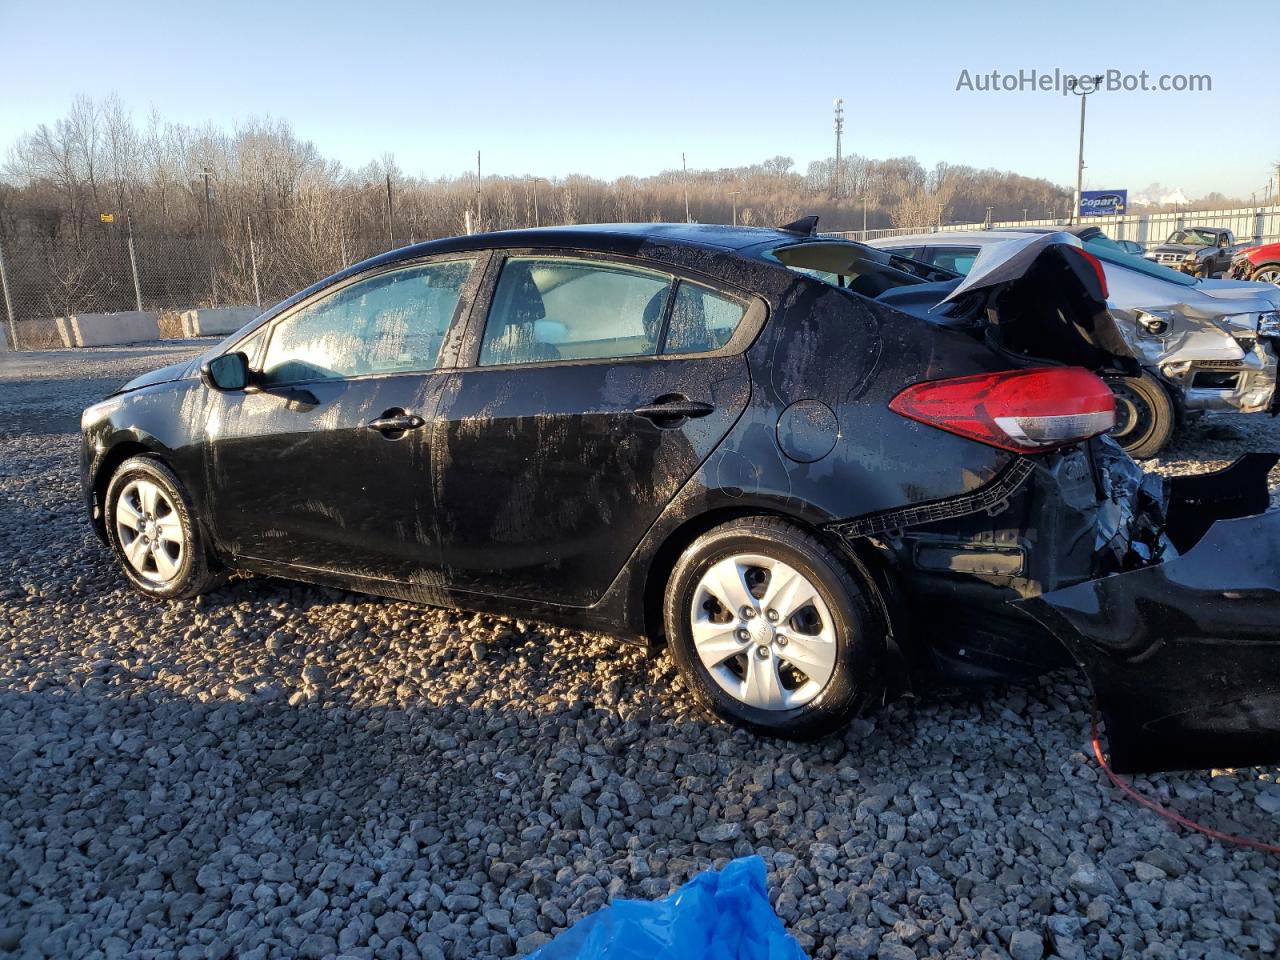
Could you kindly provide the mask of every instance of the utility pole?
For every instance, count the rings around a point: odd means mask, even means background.
[[[261,308],[261,298],[258,273],[256,259],[256,248],[252,228],[252,223],[251,216],[246,215],[246,224],[248,233],[249,253],[250,251],[252,277],[255,295],[255,301],[258,307]]]
[[[1023,219],[1024,223],[1028,218],[1028,208],[1024,208],[1023,213],[1024,214]]]
[[[217,305],[218,298],[212,229],[211,224],[211,192],[210,179],[214,172],[207,164],[202,169],[201,174],[204,178],[205,184],[205,220],[210,288],[213,307]]]
[[[987,206],[984,226],[986,229],[990,229],[992,224],[992,218],[993,206]]]
[[[863,215],[862,220],[862,239],[864,242],[867,238],[867,211],[868,199],[866,194],[864,193],[862,197],[862,211]]]
[[[941,233],[944,205],[942,204],[936,204],[937,212],[937,231]]]
[[[4,261],[3,246],[4,241],[0,240],[0,292],[2,292],[10,333],[13,351],[19,350],[16,322]]]
[[[477,154],[477,171],[476,192],[477,196],[476,203],[476,216],[477,226],[480,227],[482,223],[482,193],[481,186],[482,182],[481,171],[481,153],[478,149]]]
[[[833,174],[833,198],[838,200],[840,195],[841,179],[841,162],[843,119],[843,99],[838,97],[833,100],[834,112],[835,150],[835,164]]]
[[[739,189],[734,191],[730,191],[729,194],[733,206],[732,225],[737,226],[737,202],[736,198],[741,192]]]
[[[686,223],[691,223],[688,194],[688,179],[686,155],[682,151],[682,164],[684,183],[684,200],[686,216]]]
[[[540,226],[540,219],[536,187],[538,182],[550,182],[543,178],[537,177],[528,177],[526,178],[530,185],[535,222],[535,226]]]
[[[133,280],[135,291],[136,308],[139,313],[143,312],[142,300],[133,234],[133,223],[131,210],[126,210],[127,238],[127,247],[130,259]]]
[[[390,244],[393,249],[395,245],[392,188],[390,173],[388,172],[386,178],[387,227]]]
[[[1078,221],[1081,200],[1084,164],[1084,142],[1086,107],[1087,96],[1099,88],[1103,79],[1103,75],[1095,75],[1091,77],[1079,78],[1069,78],[1068,87],[1080,97],[1080,117],[1077,179],[1074,206],[1069,219],[1070,225]]]

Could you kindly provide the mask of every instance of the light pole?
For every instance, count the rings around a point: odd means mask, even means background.
[[[1099,88],[1103,79],[1103,75],[1095,75],[1081,78],[1074,77],[1068,78],[1068,88],[1080,98],[1080,124],[1076,190],[1073,210],[1068,223],[1074,224],[1078,219],[1081,200],[1084,163],[1084,141],[1086,106],[1087,96]]]
[[[540,182],[550,182],[545,179],[540,177],[528,177],[526,178],[530,185],[530,189],[532,197],[535,220],[535,226],[540,226],[540,219],[537,200],[536,184]]]
[[[732,225],[737,226],[737,202],[736,197],[742,192],[739,190],[735,190],[729,192],[733,206]]]
[[[841,157],[843,122],[843,99],[838,97],[833,100],[834,112],[835,152],[835,163],[833,175],[833,198],[838,200],[840,195],[841,177]]]

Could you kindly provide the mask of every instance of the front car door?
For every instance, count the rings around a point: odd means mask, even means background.
[[[567,605],[589,605],[601,596],[659,513],[721,440],[744,410],[751,389],[744,352],[763,322],[767,307],[757,298],[623,258],[532,252],[496,259],[490,268],[487,316],[478,305],[469,328],[461,366],[450,378],[440,403],[434,440],[435,495],[444,575],[454,589]]]
[[[419,582],[432,580],[439,561],[431,498],[431,423],[446,374],[441,369],[450,353],[445,347],[456,318],[465,315],[482,271],[475,257],[457,257],[382,268],[336,285],[277,318],[250,339],[254,372],[249,390],[214,394],[206,413],[206,469],[215,539],[245,567],[327,571],[349,578]]]

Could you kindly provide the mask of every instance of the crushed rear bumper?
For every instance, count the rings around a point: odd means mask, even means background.
[[[1087,674],[1105,718],[1114,767],[1122,773],[1280,763],[1280,510],[1268,510],[1267,474],[1280,455],[1250,454],[1217,473],[1177,478],[1170,483],[1165,533],[1178,552],[1171,559],[1048,592],[1013,603],[1053,632]]]

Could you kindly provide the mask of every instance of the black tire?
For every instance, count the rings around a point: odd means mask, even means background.
[[[1268,283],[1280,286],[1280,263],[1264,263],[1254,268],[1250,279],[1255,281]]]
[[[1174,433],[1176,425],[1176,413],[1173,401],[1166,389],[1154,376],[1144,372],[1138,378],[1115,375],[1105,377],[1116,398],[1116,426],[1111,437],[1135,459],[1146,459],[1154,457],[1161,451]]]
[[[884,629],[868,598],[869,586],[827,545],[787,521],[769,517],[748,517],[722,524],[699,537],[681,554],[669,578],[664,605],[665,630],[673,658],[700,705],[723,720],[761,734],[794,739],[813,739],[842,728],[862,709],[879,702],[885,653]],[[759,709],[730,694],[717,683],[699,657],[693,641],[692,606],[703,575],[717,562],[740,554],[758,554],[787,564],[811,583],[832,617],[836,648],[833,672],[819,693],[805,704],[789,709]]]
[[[202,529],[192,516],[190,498],[178,478],[168,466],[154,457],[144,455],[131,458],[123,462],[112,476],[105,495],[104,514],[108,542],[130,583],[140,594],[157,599],[178,599],[189,598],[205,592],[222,582],[225,576],[211,568],[210,556]],[[150,481],[165,494],[173,508],[171,512],[182,532],[183,545],[175,563],[176,573],[162,582],[157,582],[136,570],[126,555],[117,526],[117,513],[121,508],[121,496],[138,480]]]

